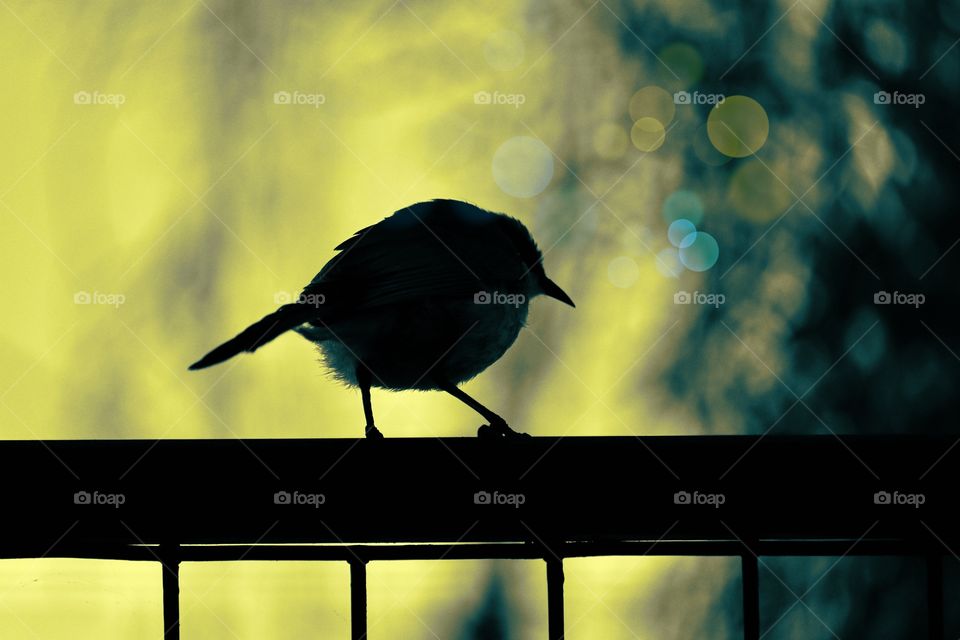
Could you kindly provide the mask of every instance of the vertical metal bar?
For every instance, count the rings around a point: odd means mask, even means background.
[[[551,557],[546,559],[548,598],[548,636],[550,640],[563,640],[564,636],[564,576],[562,558]]]
[[[366,562],[359,559],[349,561],[351,582],[350,586],[351,598],[351,640],[364,640],[367,635],[367,598],[366,575]]]
[[[174,544],[160,546],[160,554],[162,574],[162,600],[164,635],[164,640],[179,640],[180,636],[179,601],[179,545]]]
[[[759,640],[760,636],[759,576],[758,568],[759,560],[753,553],[748,552],[741,555],[742,577],[742,589],[744,636],[744,640]]]
[[[926,559],[927,571],[927,596],[928,618],[928,632],[930,640],[944,640],[944,604],[943,581],[943,558],[939,555],[928,555]]]

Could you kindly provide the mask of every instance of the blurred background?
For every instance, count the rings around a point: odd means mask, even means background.
[[[538,300],[515,348],[465,389],[534,435],[846,434],[955,431],[960,342],[955,303],[960,234],[957,205],[960,2],[602,0],[433,3],[422,0],[260,3],[205,0],[143,4],[0,1],[1,126],[4,153],[0,154],[0,436],[4,439],[358,437],[363,426],[358,393],[327,380],[311,345],[290,333],[251,357],[188,376],[186,364],[300,291],[351,233],[415,201],[444,196],[520,217],[541,244],[548,272],[577,300],[577,310]],[[741,633],[738,562],[722,558],[602,558],[567,561],[566,597],[568,638],[735,638]],[[375,638],[538,638],[546,636],[545,580],[542,562],[375,562],[369,569],[370,635]],[[924,624],[920,559],[779,559],[761,576],[766,638],[912,638]],[[159,565],[38,559],[0,562],[0,636],[7,638],[157,637],[160,624]],[[185,638],[346,637],[349,619],[345,565],[252,563],[184,565],[181,591]],[[472,435],[480,422],[470,410],[446,395],[375,392],[378,424],[387,437]],[[959,563],[947,563],[948,595],[960,582]],[[948,606],[950,638],[960,633],[957,608]]]

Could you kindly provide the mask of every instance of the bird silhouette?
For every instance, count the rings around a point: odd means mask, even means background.
[[[317,344],[327,367],[336,379],[361,390],[367,437],[383,438],[374,421],[370,392],[372,386],[392,390],[442,390],[464,402],[489,422],[478,430],[478,436],[510,437],[521,435],[511,429],[505,420],[457,387],[483,371],[508,351],[526,322],[530,299],[543,294],[575,307],[570,297],[544,273],[541,250],[520,220],[457,200],[434,200],[411,205],[360,231],[336,247],[337,253],[292,302],[259,320],[191,365],[190,370],[202,369],[224,361],[241,352],[252,352],[290,329]]]

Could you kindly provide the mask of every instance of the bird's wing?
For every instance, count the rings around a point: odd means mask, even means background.
[[[305,289],[303,294],[320,293],[326,295],[326,302],[338,308],[365,309],[431,297],[464,297],[511,280],[519,281],[523,272],[503,252],[509,253],[497,225],[497,215],[466,204],[452,201],[433,201],[408,207],[374,225],[363,229],[336,247],[341,252],[332,259]]]

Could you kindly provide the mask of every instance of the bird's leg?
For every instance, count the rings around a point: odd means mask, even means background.
[[[440,388],[461,401],[476,411],[489,422],[489,426],[485,425],[480,427],[478,431],[478,436],[483,436],[490,435],[512,437],[520,436],[529,437],[527,434],[517,432],[510,428],[504,419],[486,407],[453,384],[444,382],[440,384]]]
[[[363,407],[366,422],[365,431],[365,437],[373,439],[382,439],[383,435],[375,426],[372,408],[371,391],[370,393],[372,378],[371,373],[367,367],[359,363],[356,372],[358,385],[361,391]]]

